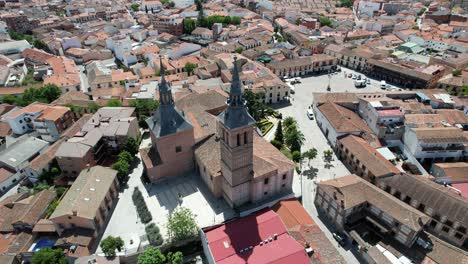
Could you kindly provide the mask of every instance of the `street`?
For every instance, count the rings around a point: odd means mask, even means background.
[[[327,180],[342,177],[351,173],[334,154],[331,162],[326,162],[323,158],[323,151],[331,148],[327,140],[315,121],[308,118],[306,114],[307,109],[311,104],[313,100],[312,92],[326,92],[326,88],[328,84],[329,78],[325,73],[325,75],[303,78],[300,84],[295,84],[295,92],[292,96],[291,104],[287,106],[277,109],[284,117],[291,116],[296,119],[299,127],[305,137],[305,141],[302,147],[303,152],[311,148],[316,148],[318,152],[317,156],[314,160],[302,162],[302,168],[303,172],[302,181],[302,197],[303,205],[317,224],[348,263],[360,263],[350,250],[343,249],[334,239],[332,235],[333,231],[326,228],[331,224],[325,223],[326,220],[319,218],[314,202],[316,187],[316,183]],[[354,80],[344,77],[344,70],[347,73],[356,73],[353,71],[342,67],[343,71],[332,75],[330,80],[331,92],[376,92],[380,91],[378,80],[372,80],[370,85],[364,88],[358,89],[354,87]],[[273,138],[270,132],[267,136]]]

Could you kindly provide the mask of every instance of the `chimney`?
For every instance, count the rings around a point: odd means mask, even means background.
[[[73,216],[77,216],[77,211],[75,210],[72,211],[73,215]]]
[[[278,234],[276,232],[273,236],[273,239],[276,240],[277,240]]]

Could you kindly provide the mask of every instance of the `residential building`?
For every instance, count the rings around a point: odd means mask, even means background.
[[[357,175],[369,181],[374,182],[376,178],[385,177],[400,173],[400,170],[383,156],[374,148],[369,145],[365,140],[360,137],[351,134],[338,139],[336,147],[337,156],[342,160],[347,167]]]
[[[0,20],[6,22],[7,26],[12,30],[16,32],[22,33],[26,33],[31,32],[32,29],[36,26],[38,21],[36,20],[29,20],[28,16],[27,16],[23,14],[8,14],[0,16]]]
[[[328,72],[335,68],[336,68],[337,61],[336,58],[329,55],[323,54],[315,54],[314,56],[302,57],[294,59],[286,59],[281,61],[269,63],[266,66],[275,74],[280,77],[289,76],[293,77],[296,76],[300,76],[308,74],[324,72]]]
[[[85,168],[98,164],[104,161],[107,155],[116,155],[122,148],[128,136],[136,139],[139,135],[138,119],[135,116],[135,108],[127,107],[103,107],[98,110],[83,126],[80,131],[70,138],[65,141],[58,149],[55,155],[63,174],[66,176],[74,178]]]
[[[465,250],[468,250],[467,222],[468,224],[468,200],[449,188],[436,183],[421,176],[408,174],[397,174],[392,177],[382,178],[376,184],[385,191],[423,213],[432,219],[425,225],[428,232]]]
[[[285,226],[290,236],[292,236],[300,245],[304,245],[304,247],[313,249],[314,253],[309,256],[312,263],[326,263],[343,264],[347,262],[335,248],[325,234],[308,213],[306,210],[296,198],[292,198],[285,200],[281,200],[270,208],[278,214]]]
[[[69,107],[56,106],[40,103],[34,103],[17,111],[5,115],[4,118],[9,124],[14,134],[21,135],[33,130],[37,131],[42,139],[51,142],[56,141],[65,130],[73,124],[73,117]]]
[[[350,134],[358,136],[362,136],[371,144],[375,147],[381,146],[379,145],[377,136],[372,132],[364,121],[354,112],[333,102],[326,102],[316,108],[315,117],[318,125],[330,143],[332,147],[336,147],[336,141],[338,137]]]
[[[91,249],[95,240],[104,230],[112,209],[116,205],[118,194],[118,186],[117,171],[101,166],[94,166],[82,171],[64,196],[60,203],[48,219],[56,226],[56,230],[59,235],[66,240],[66,237],[72,234],[78,235],[84,233],[91,234],[91,236],[85,236],[86,243],[79,245]]]
[[[289,235],[280,217],[276,213],[271,210],[263,210],[240,219],[235,219],[224,224],[211,227],[203,228],[200,234],[205,255],[209,263],[225,264],[226,263],[285,263],[306,264],[311,263],[304,247],[299,244],[296,240]]]
[[[25,40],[18,40],[16,41],[11,41],[1,42],[0,45],[0,55],[7,55],[18,54],[25,50],[25,49],[30,48],[32,47],[30,43]]]
[[[340,230],[344,230],[351,235],[352,240],[360,240],[364,230],[373,230],[382,236],[386,236],[394,239],[407,247],[411,247],[422,233],[425,225],[429,223],[430,218],[423,213],[408,205],[363,179],[355,175],[349,175],[336,179],[324,181],[317,184],[317,192],[314,203],[320,214],[324,215]],[[366,251],[368,248],[361,248],[361,251]]]
[[[403,139],[405,145],[411,153],[419,162],[428,164],[430,168],[431,162],[452,161],[458,161],[463,157],[464,145],[466,142],[461,129],[454,127],[430,127],[416,128],[406,127]]]
[[[78,68],[73,60],[62,56],[57,56],[59,57],[54,57],[47,60],[47,64],[52,68],[52,73],[45,76],[44,79],[44,84],[53,84],[61,88],[63,94],[73,90],[80,91],[81,82],[79,69]]]
[[[405,88],[433,88],[437,85],[437,81],[442,77],[444,71],[444,67],[439,65],[433,65],[424,69],[404,67],[401,62],[398,64],[394,62],[389,62],[381,60],[371,59],[367,61],[368,65],[368,71],[369,75],[379,80],[384,80],[390,83],[398,85]]]
[[[49,205],[56,197],[56,192],[49,190],[44,190],[34,195],[29,195],[29,193],[22,193],[12,197],[12,200],[5,200],[4,202],[0,202],[0,233],[7,233],[16,232],[14,233],[26,232],[31,233],[34,227],[41,218],[45,217]]]
[[[435,176],[435,181],[439,183],[449,184],[468,183],[468,162],[453,162],[449,163],[433,163],[431,170],[431,175]]]
[[[98,89],[104,89],[116,87],[120,87],[124,86],[127,88],[133,85],[137,82],[137,77],[131,72],[125,72],[122,70],[117,70],[106,67],[102,61],[94,61],[86,66],[89,85],[88,92],[94,91]]]
[[[14,184],[20,181],[24,176],[24,168],[28,166],[30,160],[44,152],[48,146],[48,142],[32,137],[26,135],[19,139],[2,151],[0,153],[0,192],[3,192],[7,190]]]
[[[375,56],[375,53],[365,49],[353,49],[343,48],[336,52],[338,55],[338,63],[348,68],[366,73],[369,71],[369,66],[368,61]]]
[[[150,20],[155,29],[162,33],[163,32],[173,34],[171,35],[179,36],[183,34],[183,18],[177,15],[165,16],[158,14],[154,14],[150,16]]]
[[[255,121],[248,113],[245,107],[240,80],[237,60],[236,59],[227,107],[225,103],[225,97],[216,91],[183,97],[180,102],[174,102],[170,88],[163,75],[159,88],[159,94],[161,105],[147,122],[150,129],[153,144],[151,148],[140,150],[145,169],[151,181],[157,181],[165,177],[171,177],[195,170],[216,197],[223,197],[231,207],[238,207],[250,203],[259,203],[263,200],[290,192],[294,167],[292,162],[268,142],[258,135],[255,130]]]
[[[402,107],[393,103],[393,100],[388,98],[365,98],[363,97],[359,99],[359,114],[363,120],[367,123],[368,127],[381,139],[388,140],[397,139],[401,139],[404,133],[404,115]]]

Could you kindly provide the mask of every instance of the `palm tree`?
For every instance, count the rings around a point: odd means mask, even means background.
[[[285,118],[284,118],[283,122],[284,128],[285,131],[289,130],[292,126],[296,126],[297,124],[297,122],[293,117],[289,116]]]
[[[288,129],[286,134],[285,135],[285,142],[291,151],[291,152],[298,151],[299,151],[305,140],[304,134],[300,131],[298,130],[296,126],[293,126]]]
[[[317,149],[313,148],[312,148],[308,150],[302,154],[303,159],[304,158],[307,158],[308,160],[308,164],[310,167],[310,161],[316,158],[316,157],[318,153]]]

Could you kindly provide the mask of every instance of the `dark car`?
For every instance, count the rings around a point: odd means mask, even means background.
[[[345,235],[341,233],[333,233],[333,236],[336,241],[342,246],[344,246],[345,245],[347,240]]]

